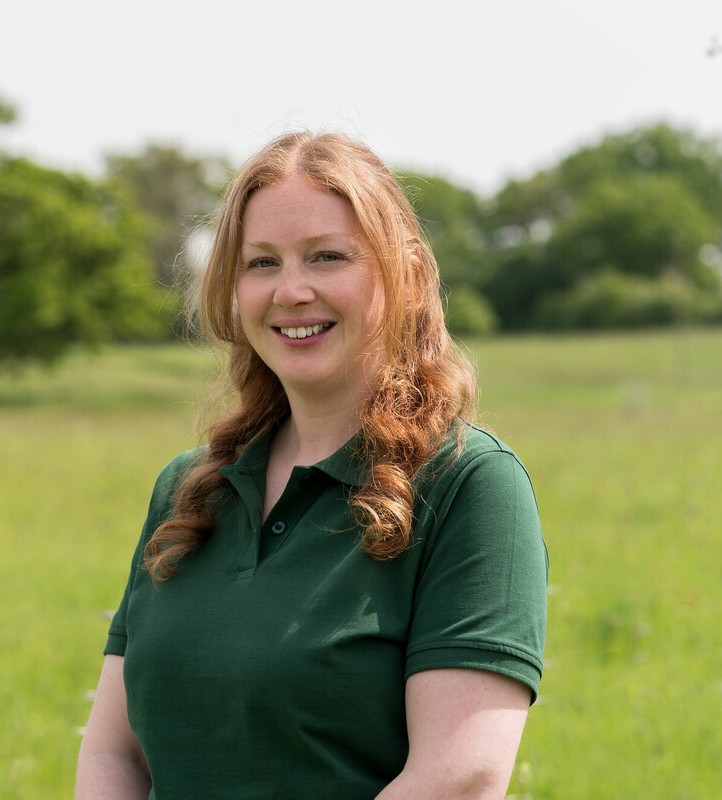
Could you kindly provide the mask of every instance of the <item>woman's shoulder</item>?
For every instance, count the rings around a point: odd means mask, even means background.
[[[525,476],[524,480],[531,483],[528,471],[519,457],[513,449],[495,434],[477,424],[460,421],[450,430],[449,434],[437,453],[420,475],[420,487],[423,493],[447,488],[466,480],[507,483],[513,473]]]
[[[198,447],[178,454],[165,464],[158,474],[151,494],[148,511],[148,527],[151,532],[165,519],[169,516],[173,505],[173,497],[176,490],[183,478],[199,461],[203,456],[207,447]]]
[[[472,451],[476,453],[503,452],[513,454],[512,449],[502,440],[491,431],[474,423],[459,423],[461,427],[461,431],[465,450]]]
[[[178,454],[165,464],[158,475],[155,486],[154,495],[160,494],[166,496],[170,494],[178,483],[188,471],[194,467],[203,457],[207,450],[207,446],[203,446],[184,451]]]
[[[494,454],[502,454],[511,457],[520,463],[520,459],[512,448],[492,432],[475,423],[463,422],[459,421],[450,431],[434,460],[437,463],[443,463],[451,459],[463,464]]]

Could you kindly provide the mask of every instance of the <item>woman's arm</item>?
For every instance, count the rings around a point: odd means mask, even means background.
[[[468,669],[435,669],[417,673],[409,677],[406,688],[406,709],[410,748],[407,762],[401,774],[377,796],[377,800],[459,800],[466,798],[477,800],[504,800],[522,733],[530,700],[530,690],[519,682],[498,674]]]
[[[96,800],[103,798],[110,800],[147,800],[151,785],[148,769],[142,752],[128,721],[125,690],[123,680],[123,657],[108,655],[105,659],[89,720],[79,753],[75,795],[75,800]]]

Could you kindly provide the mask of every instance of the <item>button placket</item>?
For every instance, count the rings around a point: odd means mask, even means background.
[[[272,555],[285,546],[299,522],[318,497],[321,487],[314,469],[296,466],[282,495],[279,499],[262,527],[259,554],[259,562]]]

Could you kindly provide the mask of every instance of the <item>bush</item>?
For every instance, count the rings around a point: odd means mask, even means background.
[[[496,330],[498,322],[495,312],[487,300],[472,288],[464,285],[454,287],[449,291],[446,314],[446,320],[448,328],[453,334],[463,336],[485,336]]]
[[[3,308],[0,317],[0,364],[30,361],[52,361],[73,345],[95,345],[111,341],[137,341],[167,338],[170,320],[178,301],[157,286],[145,247],[145,230],[142,220],[126,197],[112,186],[37,166],[23,159],[0,158],[0,296]]]
[[[722,320],[722,295],[719,291],[703,291],[676,274],[671,274],[655,279],[624,275],[613,270],[608,270],[581,282],[570,290],[550,294],[542,299],[535,310],[534,321],[540,328],[551,329],[635,328],[685,323],[708,323]]]

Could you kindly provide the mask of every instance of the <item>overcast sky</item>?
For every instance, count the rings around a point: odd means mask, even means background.
[[[722,39],[722,2],[715,0],[367,0],[352,3],[345,0],[135,0],[111,3],[100,0],[21,0],[5,6],[0,54],[0,94],[17,106],[21,117],[13,127],[0,132],[0,146],[65,169],[100,170],[105,152],[135,152],[149,141],[178,144],[194,155],[221,154],[238,163],[272,136],[292,128],[340,129],[362,139],[393,166],[440,174],[483,192],[492,192],[508,177],[522,177],[603,134],[662,119],[710,135],[722,135],[722,54],[712,59],[706,53],[715,35]]]

